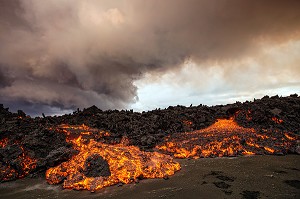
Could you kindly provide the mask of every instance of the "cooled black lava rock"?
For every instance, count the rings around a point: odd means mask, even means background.
[[[150,135],[146,136],[144,136],[141,138],[141,142],[142,146],[148,147],[149,148],[153,148],[155,146],[156,142],[156,138],[154,136]]]
[[[66,137],[63,133],[58,133],[55,131],[42,128],[41,128],[32,132],[28,135],[26,135],[22,141],[22,145],[23,145],[25,150],[32,154],[34,158],[45,158],[48,156],[51,151],[56,150],[60,147],[66,147],[69,145],[66,141]]]
[[[83,172],[85,176],[90,177],[101,177],[99,176],[106,177],[111,175],[111,174],[109,166],[106,160],[104,160],[101,156],[97,154],[93,154],[86,159]]]
[[[68,148],[64,146],[62,146],[57,149],[53,150],[44,158],[38,160],[37,163],[37,167],[40,169],[53,167],[61,163],[62,162],[69,160],[73,155],[78,154],[78,151],[75,150],[71,148]]]
[[[7,162],[15,159],[22,154],[22,148],[21,150],[20,146],[16,145],[12,145],[5,147],[1,149],[0,147],[0,157],[2,161]]]
[[[252,102],[246,102],[238,104],[240,110],[238,114],[235,118],[239,125],[246,127],[264,129],[268,129],[272,128],[294,133],[299,135],[300,123],[300,97],[296,94],[286,97],[282,97],[276,96],[270,97],[266,96],[261,99],[256,99]]]

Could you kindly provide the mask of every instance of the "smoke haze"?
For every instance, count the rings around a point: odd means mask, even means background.
[[[216,72],[221,71],[225,85],[237,85],[237,93],[241,92],[251,85],[257,89],[275,81],[281,86],[300,76],[299,53],[290,54],[289,48],[279,52],[280,56],[285,57],[289,62],[278,59],[275,63],[272,57],[279,54],[273,53],[271,57],[268,53],[274,46],[282,46],[293,43],[298,45],[292,48],[299,49],[300,29],[300,0],[267,0],[257,1],[247,0],[243,1],[237,0],[153,0],[149,1],[131,0],[50,0],[46,1],[34,0],[0,0],[0,102],[14,109],[22,109],[30,114],[51,113],[61,112],[95,105],[102,109],[120,109],[138,101],[138,88],[134,82],[142,80],[150,73],[150,82],[161,76],[182,70],[188,63],[193,62],[193,72],[197,71],[193,78],[189,78],[192,74],[172,78],[171,84],[180,84],[184,82],[200,90],[209,87],[205,81],[212,68]],[[213,89],[209,92],[219,92]],[[242,83],[246,86],[239,87]]]

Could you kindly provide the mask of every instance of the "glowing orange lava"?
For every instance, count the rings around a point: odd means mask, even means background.
[[[284,121],[281,119],[275,118],[277,117],[272,117],[272,119],[275,123],[280,124]]]
[[[251,111],[249,110],[247,110],[246,117],[247,120],[250,121],[252,120],[251,113]]]
[[[296,140],[296,138],[291,135],[290,135],[287,133],[283,134],[286,135],[284,136],[290,140]]]
[[[23,147],[21,147],[23,152],[21,156],[20,157],[22,169],[23,172],[20,174],[19,174],[18,178],[20,178],[24,177],[28,174],[34,169],[36,168],[36,160],[27,155],[26,154],[24,151]]]
[[[113,145],[97,142],[93,139],[84,138],[86,135],[98,133],[93,129],[86,128],[83,126],[63,126],[63,131],[69,135],[71,135],[70,131],[73,129],[82,130],[79,137],[72,139],[68,138],[69,142],[72,142],[75,149],[79,150],[79,154],[72,157],[72,159],[59,165],[56,167],[48,169],[46,173],[46,179],[51,184],[56,184],[63,181],[63,187],[70,189],[85,189],[93,191],[112,185],[119,183],[130,183],[142,178],[162,178],[173,174],[180,169],[179,163],[173,161],[171,156],[155,152],[148,152],[140,151],[138,147],[125,145],[126,140],[118,144]],[[96,154],[99,155],[108,163],[111,175],[109,176],[88,177],[82,172],[85,168],[85,163],[87,158]],[[107,133],[99,131],[98,134],[102,136],[108,135]]]
[[[235,122],[233,117],[229,119],[220,119],[212,125],[204,129],[192,132],[182,133],[175,133],[166,138],[165,142],[155,148],[157,149],[173,155],[177,158],[188,158],[211,157],[234,156],[243,155],[266,154],[272,154],[282,152],[286,152],[294,142],[291,141],[296,139],[296,135],[294,135],[277,131],[269,131],[267,130],[258,132],[253,128],[245,128],[240,126]]]
[[[184,125],[190,127],[193,123],[193,122],[188,120],[184,120],[183,123]]]
[[[4,138],[0,140],[0,148],[4,148],[7,144],[8,142],[8,138]]]

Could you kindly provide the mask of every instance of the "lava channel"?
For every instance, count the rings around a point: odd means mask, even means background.
[[[191,132],[179,133],[175,133],[167,137],[164,142],[156,147],[157,150],[172,155],[177,158],[192,158],[196,159],[202,157],[212,157],[235,156],[243,155],[266,154],[285,154],[294,150],[297,144],[298,136],[292,133],[284,132],[277,130],[269,130],[263,129],[259,130],[252,128],[246,128],[239,126],[234,120],[234,116],[229,119],[219,119],[212,125],[204,129]]]

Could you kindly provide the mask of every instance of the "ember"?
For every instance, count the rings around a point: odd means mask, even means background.
[[[8,142],[8,138],[3,138],[5,139],[0,140],[0,148],[4,148],[7,144]]]
[[[275,123],[280,124],[284,121],[275,117],[272,117],[272,119]]]
[[[182,133],[176,133],[166,138],[165,142],[156,147],[158,150],[166,152],[173,155],[178,158],[194,158],[196,159],[200,157],[214,157],[231,156],[244,155],[286,153],[291,148],[297,144],[292,141],[297,139],[298,136],[287,133],[272,130],[258,131],[253,128],[246,128],[240,127],[234,120],[234,116],[229,119],[220,119],[214,124],[204,129],[192,132]]]
[[[172,158],[168,155],[161,154],[156,152],[146,152],[140,151],[138,147],[125,145],[125,141],[115,145],[105,144],[101,142],[97,142],[93,139],[82,138],[90,132],[95,130],[92,130],[78,126],[69,126],[69,130],[65,130],[67,126],[63,126],[64,132],[70,135],[70,129],[81,129],[83,130],[78,138],[70,139],[68,140],[73,143],[75,149],[80,151],[78,155],[74,156],[68,161],[61,164],[56,167],[48,169],[46,173],[46,179],[51,184],[56,184],[64,181],[63,187],[70,189],[86,189],[92,191],[100,189],[104,187],[120,183],[128,184],[142,178],[163,178],[173,174],[180,169],[179,163],[174,162]],[[91,166],[91,161],[97,159],[98,167]],[[97,172],[99,176],[94,176],[97,174],[90,175],[93,171],[94,168]],[[101,130],[98,134],[102,134]]]

